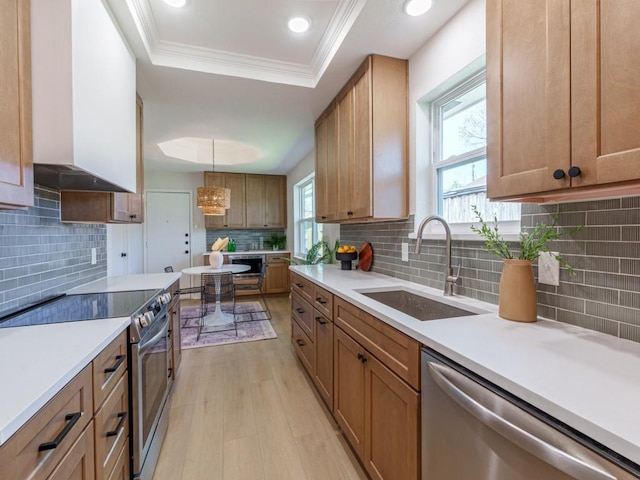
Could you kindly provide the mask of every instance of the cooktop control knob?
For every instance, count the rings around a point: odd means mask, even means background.
[[[155,319],[155,315],[153,311],[148,311],[150,312],[147,312],[143,315],[147,318],[146,319],[149,326]]]
[[[143,327],[143,328],[148,326],[148,322],[145,314],[142,314],[137,317],[138,322],[141,327]]]

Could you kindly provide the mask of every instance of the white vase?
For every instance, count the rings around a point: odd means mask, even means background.
[[[209,261],[211,266],[215,269],[220,269],[223,263],[223,254],[219,251],[212,251],[209,257]]]

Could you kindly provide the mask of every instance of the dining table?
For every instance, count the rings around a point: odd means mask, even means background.
[[[250,270],[251,266],[242,264],[224,264],[219,268],[214,268],[211,266],[199,266],[186,268],[180,271],[186,275],[196,275],[200,276],[204,273],[214,275],[215,288],[216,294],[215,313],[204,316],[202,320],[203,324],[210,327],[218,327],[227,325],[234,322],[234,315],[222,311],[220,296],[220,286],[222,275],[228,273],[236,274]]]

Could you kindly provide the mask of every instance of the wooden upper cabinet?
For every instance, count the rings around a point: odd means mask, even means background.
[[[205,224],[206,228],[245,228],[246,224],[245,185],[245,174],[210,172],[205,172],[204,177],[204,186],[219,186],[231,189],[231,205],[224,216],[205,216]]]
[[[136,193],[111,192],[61,191],[61,221],[66,222],[97,223],[144,223],[144,168],[143,145],[143,103],[140,97],[136,95]]]
[[[2,66],[0,73],[0,208],[13,208],[34,205],[33,176],[31,101],[30,20],[30,2],[26,0],[6,2],[0,13],[0,62]]]
[[[316,171],[321,173],[316,178],[316,190],[325,196],[324,210],[317,211],[316,221],[323,222],[365,221],[404,218],[408,215],[408,170],[407,153],[408,137],[407,61],[373,54],[365,60],[328,108],[316,121],[316,133],[321,135],[320,140],[316,139]]]
[[[640,33],[630,22],[640,14],[640,4],[632,0],[606,0],[595,2],[589,0],[522,2],[515,0],[487,0],[487,43],[488,197],[524,201],[546,201],[591,198],[640,192],[640,169],[636,168],[640,160],[640,85],[636,80],[640,75],[640,58],[634,54],[640,47]]]
[[[286,228],[286,177],[277,175],[260,175],[246,174],[246,216],[247,228]]]

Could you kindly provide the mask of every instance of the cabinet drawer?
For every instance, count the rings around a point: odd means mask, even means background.
[[[71,479],[90,480],[94,480],[94,434],[93,423],[89,423],[89,425],[83,432],[54,470],[47,480],[67,480]]]
[[[129,459],[129,444],[128,440],[127,440],[117,459],[114,467],[107,480],[130,480]]]
[[[101,408],[95,416],[95,452],[96,480],[104,480],[113,469],[118,460],[118,456],[127,440],[129,431],[128,406],[128,387],[127,376],[125,373],[120,379]]]
[[[305,300],[311,304],[313,301],[314,288],[314,284],[310,281],[303,277],[291,271],[291,283],[293,290],[301,295]]]
[[[313,343],[306,334],[295,319],[292,319],[292,343],[298,355],[309,375],[313,377],[314,365],[314,358]]]
[[[127,330],[125,330],[94,359],[92,363],[93,372],[94,412],[97,412],[103,402],[113,389],[124,372],[127,368]]]
[[[266,262],[268,265],[277,264],[288,264],[290,263],[285,260],[285,258],[289,258],[289,254],[267,254],[266,257]]]
[[[308,337],[313,341],[314,337],[313,312],[313,307],[299,295],[294,292],[291,296],[292,314],[292,318],[295,318]]]
[[[325,315],[329,320],[333,321],[333,294],[326,290],[314,284],[314,301],[313,306],[319,311]]]
[[[81,433],[91,420],[93,413],[91,365],[88,365],[45,405],[0,448],[0,464],[2,468],[2,478],[29,479],[43,479],[48,477],[65,456]],[[90,441],[93,445],[93,434]]]
[[[343,300],[339,298],[335,298],[335,324],[366,348],[387,367],[412,386],[415,390],[419,390],[419,358],[420,352],[419,343],[378,319]]]

